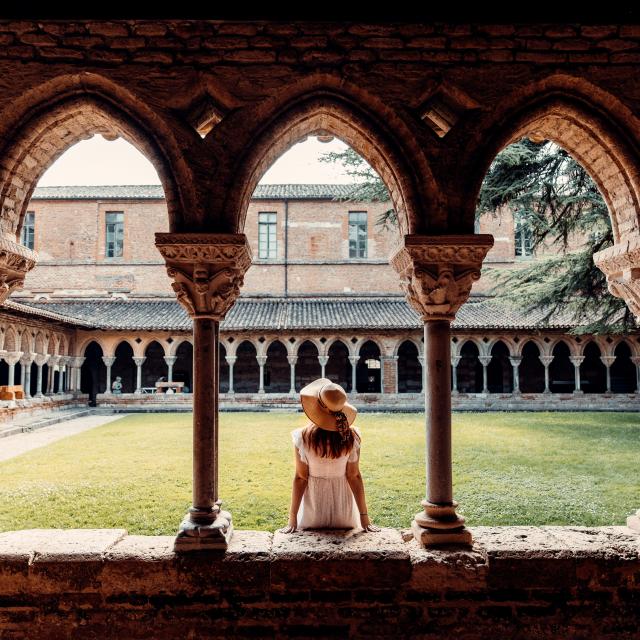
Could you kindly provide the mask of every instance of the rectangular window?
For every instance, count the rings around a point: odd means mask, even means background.
[[[349,212],[349,258],[367,258],[367,212],[358,211],[356,212]]]
[[[259,259],[277,259],[276,240],[276,224],[277,214],[274,212],[259,212],[258,247]]]
[[[29,249],[33,250],[34,248],[35,212],[26,212],[24,220],[21,235],[21,244]]]
[[[106,212],[106,257],[123,257],[124,233],[124,216],[123,212]]]
[[[526,222],[521,221],[516,222],[515,231],[515,255],[520,257],[531,256],[532,254],[532,233],[530,228]]]

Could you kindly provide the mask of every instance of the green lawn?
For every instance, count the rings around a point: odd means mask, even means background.
[[[454,493],[470,525],[525,524],[623,525],[626,516],[640,506],[640,415],[626,413],[488,413],[454,415]],[[0,464],[0,529],[91,527],[123,527],[136,534],[172,534],[190,503],[191,473],[191,416],[186,414],[135,415],[57,442]],[[221,494],[237,528],[270,530],[285,525],[293,467],[289,431],[305,423],[302,414],[228,413],[221,417]],[[424,494],[424,417],[418,414],[360,414],[357,423],[363,431],[362,468],[370,511],[377,525],[407,527]]]

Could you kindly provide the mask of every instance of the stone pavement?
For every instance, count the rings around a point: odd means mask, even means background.
[[[30,450],[45,446],[62,439],[125,417],[125,413],[115,415],[90,415],[63,422],[31,432],[17,434],[0,439],[0,461],[8,460]]]

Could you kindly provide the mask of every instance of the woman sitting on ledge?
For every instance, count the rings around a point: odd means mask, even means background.
[[[378,532],[379,528],[371,523],[367,511],[363,482],[359,469],[359,458],[361,438],[359,430],[350,426],[354,421],[357,414],[356,408],[346,402],[347,397],[343,388],[325,378],[320,378],[301,389],[301,401],[303,409],[311,422],[306,427],[294,430],[291,435],[294,443],[296,472],[293,483],[291,507],[287,526],[279,530],[283,533],[291,533],[299,529],[349,529],[361,526],[365,531]]]

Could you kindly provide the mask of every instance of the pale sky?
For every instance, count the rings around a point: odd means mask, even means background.
[[[97,135],[71,147],[45,172],[37,186],[117,185],[159,184],[159,178],[152,164],[136,149],[122,138],[111,142],[107,141],[101,136]],[[312,136],[305,141],[297,144],[279,158],[265,174],[261,180],[261,184],[298,183],[351,183],[355,180],[344,173],[339,165],[319,162],[318,157],[325,152],[345,150],[348,146],[336,138],[330,143],[322,143]]]

